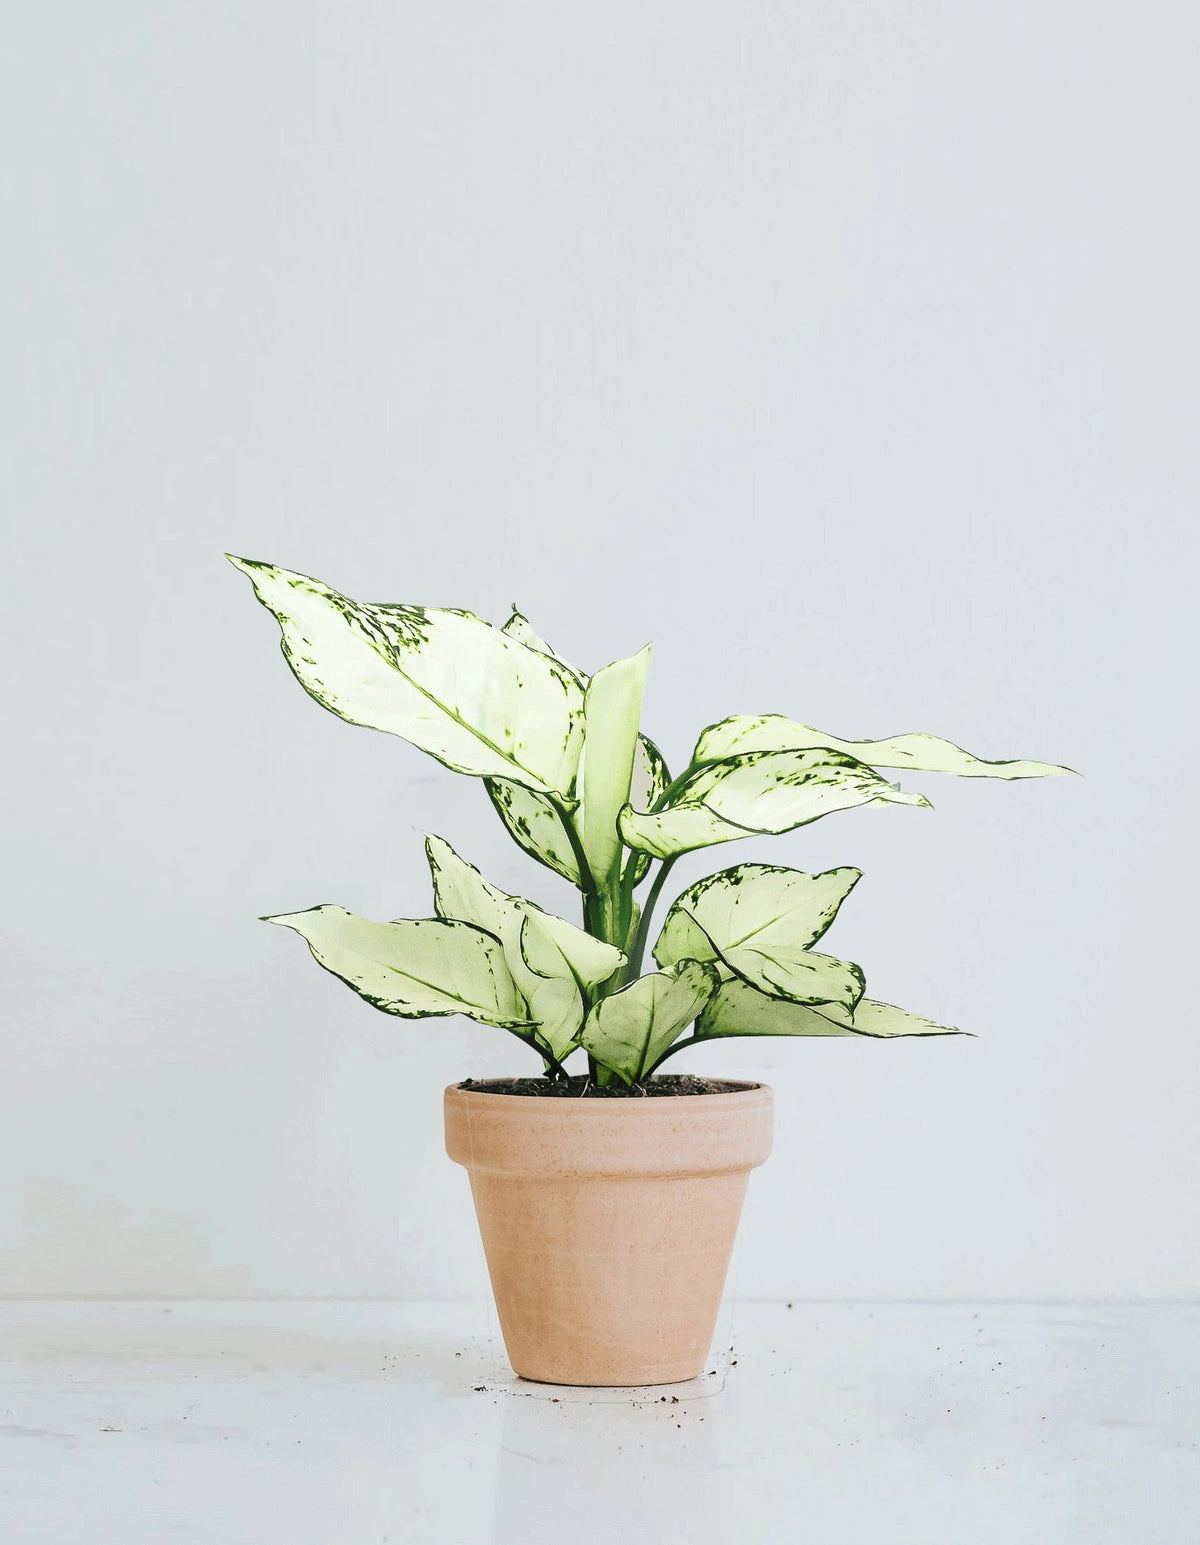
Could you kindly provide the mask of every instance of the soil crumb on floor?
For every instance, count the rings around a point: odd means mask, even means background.
[[[628,1086],[621,1083],[599,1086],[583,1075],[557,1080],[540,1077],[482,1080],[466,1079],[458,1087],[475,1092],[550,1098],[633,1098],[706,1095],[741,1091],[757,1087],[752,1084],[683,1074],[652,1077],[639,1084]]]

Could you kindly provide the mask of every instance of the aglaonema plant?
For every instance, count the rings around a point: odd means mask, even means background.
[[[231,556],[281,627],[284,658],[307,693],[342,720],[400,736],[455,771],[481,779],[506,829],[525,851],[579,889],[582,928],[494,886],[438,836],[427,839],[435,917],[376,922],[329,904],[266,919],[299,932],[318,962],[376,1008],[407,1019],[458,1014],[513,1033],[539,1055],[547,1078],[563,1079],[566,1059],[582,1048],[595,1083],[639,1084],[682,1047],[744,1035],[897,1037],[961,1032],[867,995],[861,966],[815,950],[862,874],[850,866],[816,874],[764,863],[737,863],[689,886],[670,905],[652,951],[655,969],[643,971],[656,905],[679,856],[749,836],[787,833],[833,812],[876,803],[927,806],[924,795],[899,789],[880,769],[1014,780],[1064,774],[1070,769],[1034,761],[981,759],[932,734],[909,733],[877,741],[847,741],[779,715],[732,716],[703,729],[686,768],[672,778],[657,746],[639,730],[649,648],[587,676],[558,656],[517,610],[500,629],[470,612],[399,604],[362,604],[305,575]]]

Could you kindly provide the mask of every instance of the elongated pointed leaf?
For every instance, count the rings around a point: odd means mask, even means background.
[[[808,949],[818,942],[832,923],[841,906],[863,874],[856,868],[844,867],[816,874],[776,865],[743,863],[706,877],[682,892],[670,909],[654,953],[661,965],[690,956],[688,947],[714,946],[721,951],[746,947],[765,949],[779,936],[792,948]],[[704,953],[690,958],[709,958]]]
[[[882,1038],[905,1036],[955,1034],[962,1032],[891,1005],[863,998],[851,1014],[835,1005],[806,1005],[770,996],[735,978],[723,983],[705,1006],[695,1029],[696,1039],[712,1039],[739,1036],[862,1036]]]
[[[614,946],[591,935],[557,915],[546,912],[526,899],[508,894],[486,880],[477,869],[466,861],[443,839],[432,835],[425,843],[435,890],[435,904],[440,916],[464,918],[499,934],[492,924],[501,922],[503,908],[515,908],[531,921],[537,959],[533,969],[548,974],[563,968],[545,965],[550,958],[562,959],[571,975],[585,987],[593,989],[626,963],[623,953]]]
[[[526,959],[534,972],[544,976],[559,976],[566,969],[584,989],[594,989],[614,975],[627,962],[624,953],[617,947],[590,934],[558,916],[544,911],[530,902],[522,902],[529,924],[524,931]]]
[[[402,605],[358,604],[317,580],[266,564],[231,557],[231,562],[250,578],[258,598],[281,624],[283,653],[296,677],[315,700],[344,720],[401,736],[457,772],[486,777],[499,777],[573,804],[583,727],[583,695],[579,682],[554,659],[466,612]]]
[[[527,617],[514,607],[510,616],[502,626],[502,631],[528,647],[552,659],[572,676],[584,688],[587,684],[587,677],[568,662],[534,629]]]
[[[559,813],[550,799],[528,788],[498,779],[488,779],[485,784],[495,807],[511,836],[526,852],[576,886],[580,883],[579,866]],[[657,801],[671,779],[660,751],[645,735],[638,736],[629,799],[638,808],[647,808]],[[586,690],[589,678],[570,664],[536,633],[524,615],[515,609],[503,629],[526,645],[551,657]],[[636,862],[636,877],[640,882],[649,867],[650,857],[640,854]],[[575,821],[582,828],[583,818],[577,810]]]
[[[430,836],[426,846],[434,885],[436,909],[440,917],[458,919],[483,928],[500,940],[509,972],[528,1006],[528,1016],[557,1061],[574,1049],[574,1038],[584,1019],[583,992],[608,978],[626,962],[622,952],[528,902],[497,889],[440,838]]]
[[[522,1032],[530,1029],[527,1005],[512,980],[499,939],[467,922],[435,920],[401,920],[381,923],[354,915],[339,906],[319,906],[303,912],[273,916],[264,920],[291,928],[305,938],[315,959],[375,1007],[400,1017],[419,1018],[460,1013],[485,1024]]]
[[[861,998],[865,983],[859,966],[809,949],[829,926],[845,898],[861,876],[860,870],[845,868],[816,875],[777,866],[746,863],[705,878],[684,891],[669,910],[653,956],[663,966],[681,959],[715,960],[754,987],[803,1003],[833,1002],[850,1009]]]
[[[902,1036],[960,1034],[965,1033],[956,1027],[944,1026],[914,1012],[880,1001],[863,998],[854,1009],[853,1022],[856,1033],[877,1038],[890,1038]]]
[[[630,658],[609,664],[591,676],[585,695],[585,736],[583,756],[581,821],[583,844],[591,874],[599,887],[613,883],[620,870],[622,845],[617,826],[618,816],[630,797],[643,695],[650,657],[649,645]]]
[[[619,818],[622,837],[629,846],[662,858],[756,834],[781,834],[835,811],[879,801],[928,807],[929,801],[919,794],[906,793],[854,758],[823,747],[801,751],[755,752],[739,755],[701,768],[661,811],[638,812],[628,805]]]
[[[426,853],[431,872],[436,912],[440,918],[465,921],[485,929],[502,940],[509,912],[521,914],[515,927],[518,932],[523,914],[519,900],[489,883],[475,867],[466,862],[443,838],[432,835],[426,839]]]
[[[579,867],[562,819],[553,802],[545,796],[516,784],[497,779],[488,779],[485,786],[495,808],[509,833],[523,850],[577,887],[580,882]]]
[[[656,745],[644,735],[640,735],[635,758],[629,802],[637,809],[651,808],[661,798],[671,780],[665,760]],[[639,884],[648,872],[652,862],[651,855],[635,851],[626,862],[633,864],[634,882]],[[618,815],[618,835],[620,832],[620,816]]]
[[[485,785],[496,809],[511,836],[531,856],[575,885],[579,886],[579,868],[561,817],[550,799],[518,785],[488,778]],[[670,780],[665,763],[657,747],[646,736],[639,736],[635,758],[630,801],[640,809],[657,802]],[[651,861],[649,855],[639,854],[635,859],[636,881],[643,879]]]
[[[527,1015],[558,1062],[571,1050],[573,1038],[582,1023],[584,1008],[578,984],[567,971],[556,978],[534,972],[529,965],[522,939],[530,920],[521,902],[488,883],[476,869],[461,859],[443,839],[430,837],[426,845],[434,888],[436,909],[440,917],[459,919],[487,929],[500,940],[507,968],[527,1005]]]
[[[875,741],[844,740],[778,715],[732,716],[703,730],[692,758],[697,765],[748,752],[793,750],[826,747],[845,753],[870,766],[1007,780],[1066,775],[1071,768],[1029,760],[987,760],[976,757],[949,741],[926,733],[909,733]]]
[[[658,802],[670,782],[670,775],[661,751],[645,734],[638,736],[638,744],[635,756],[629,801],[637,809],[648,808]]]
[[[685,961],[661,973],[650,973],[592,1006],[578,1039],[594,1059],[629,1085],[647,1076],[685,1027],[694,1020],[718,985],[718,973],[710,963]]]

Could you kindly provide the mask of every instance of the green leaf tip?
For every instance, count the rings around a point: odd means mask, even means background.
[[[249,576],[254,572],[269,569],[271,565],[239,556],[232,553],[227,552],[223,555],[235,568]]]
[[[946,739],[923,732],[910,732],[875,741],[842,739],[778,714],[733,715],[702,730],[692,757],[697,765],[753,750],[795,750],[822,746],[849,754],[872,767],[1010,780],[1067,775],[1074,771],[1065,766],[1021,759],[982,759]]]
[[[280,625],[284,658],[299,683],[322,707],[348,722],[401,737],[454,770],[470,776],[501,778],[553,797],[573,808],[583,736],[583,688],[554,657],[467,612],[408,604],[358,602],[310,576],[230,555],[230,561],[250,578],[258,599]]]

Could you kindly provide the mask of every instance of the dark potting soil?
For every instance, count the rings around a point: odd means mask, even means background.
[[[458,1086],[465,1090],[493,1094],[559,1098],[641,1098],[659,1096],[691,1096],[743,1091],[757,1086],[747,1083],[698,1077],[691,1075],[664,1075],[650,1077],[642,1083],[629,1086],[622,1084],[599,1086],[583,1075],[563,1080],[551,1080],[543,1077],[485,1080],[466,1079]]]

